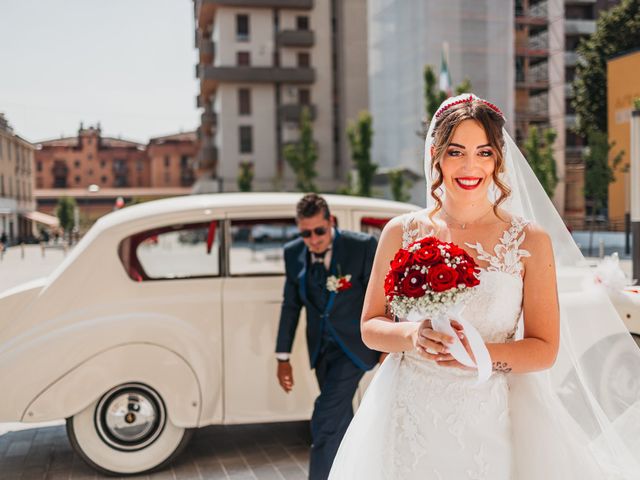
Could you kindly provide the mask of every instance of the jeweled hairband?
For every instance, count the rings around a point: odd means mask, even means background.
[[[445,105],[438,110],[435,115],[436,118],[440,117],[446,110],[456,105],[464,103],[471,103],[474,99],[473,95],[468,97],[468,98],[455,101],[449,104]],[[504,117],[504,115],[500,109],[495,105],[483,99],[476,97],[479,101],[485,104],[501,116]]]

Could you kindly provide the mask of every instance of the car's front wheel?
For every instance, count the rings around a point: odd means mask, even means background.
[[[102,473],[111,474],[134,474],[161,468],[174,459],[186,445],[193,430],[175,426],[169,419],[163,399],[156,391],[146,385],[135,383],[129,383],[115,387],[85,409],[67,420],[67,431],[71,445],[80,456],[91,466]]]

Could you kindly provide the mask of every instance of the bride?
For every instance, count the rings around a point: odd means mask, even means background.
[[[612,380],[612,373],[620,371],[640,372],[640,354],[604,292],[590,286],[588,272],[576,266],[584,259],[527,163],[503,127],[506,120],[497,106],[468,93],[445,101],[434,115],[426,140],[425,161],[428,201],[427,209],[393,218],[382,232],[363,308],[361,329],[364,342],[373,349],[390,353],[374,378],[340,446],[330,474],[330,479],[482,479],[501,480],[630,479],[640,478],[640,389],[630,389],[628,379]],[[396,251],[427,235],[457,244],[473,256],[480,268],[478,288],[463,312],[466,320],[479,332],[491,358],[492,373],[488,381],[478,384],[476,371],[459,363],[448,350],[453,338],[434,330],[429,319],[414,323],[394,316],[384,296],[384,279]],[[464,328],[454,321],[455,332],[472,355]],[[558,288],[555,264],[561,265],[565,277]]]

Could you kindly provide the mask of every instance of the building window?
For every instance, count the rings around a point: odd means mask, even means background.
[[[92,154],[88,154],[87,156],[88,160],[92,160],[93,158]]]
[[[238,105],[239,115],[251,115],[251,93],[250,89],[244,88],[238,89]]]
[[[307,16],[297,16],[296,19],[296,26],[297,30],[309,30],[309,17]]]
[[[101,159],[100,162],[100,166],[101,168],[105,168],[106,166],[106,161],[103,159]]]
[[[42,172],[43,168],[42,161],[37,161],[36,164],[36,169],[38,172]]]
[[[80,160],[75,160],[74,163],[74,167],[76,168],[80,168]]]
[[[251,126],[239,126],[239,138],[240,142],[239,147],[240,153],[253,153],[253,149],[252,128]]]
[[[91,176],[93,175],[93,169],[89,169],[88,171],[88,175]]]
[[[301,105],[307,105],[307,106],[311,104],[311,93],[309,89],[299,88],[298,91],[298,103]]]
[[[154,229],[136,234],[122,241],[119,247],[118,252],[124,268],[131,279],[138,282],[156,280],[178,281],[186,278],[211,277],[220,276],[220,255],[221,223],[215,221],[195,224],[182,224]]]
[[[310,67],[310,54],[306,52],[298,52],[297,57],[297,63],[298,67],[306,68]]]
[[[167,154],[164,158],[164,164],[165,168],[171,167],[170,166],[170,158]]]
[[[77,176],[74,177],[74,181],[76,185],[79,184],[80,184],[80,176],[75,175]]]
[[[101,175],[101,183],[104,185],[106,185],[107,181],[107,177],[103,175],[102,177]]]
[[[246,51],[240,51],[238,52],[237,53],[237,65],[240,66],[250,66],[251,62],[250,61],[250,52]]]
[[[139,173],[140,172],[143,170],[144,166],[143,161],[141,160],[137,160],[136,163],[136,169]]]
[[[250,38],[250,34],[249,15],[245,14],[236,14],[236,37],[237,41],[248,41]]]

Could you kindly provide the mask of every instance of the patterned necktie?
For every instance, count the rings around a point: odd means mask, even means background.
[[[311,253],[310,277],[313,283],[320,286],[327,282],[326,281],[327,273],[324,261],[325,256],[328,251],[327,250],[319,254]]]

